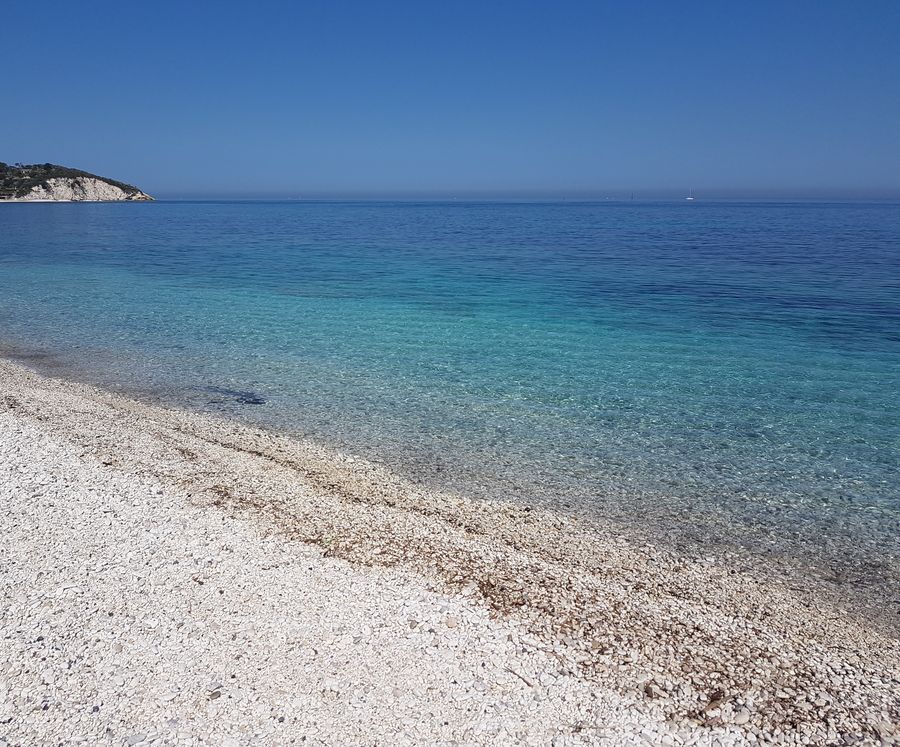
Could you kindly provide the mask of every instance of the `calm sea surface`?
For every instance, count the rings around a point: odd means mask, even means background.
[[[757,552],[779,551],[817,559],[861,580],[892,577],[900,554],[900,205],[843,204],[627,203],[575,204],[403,203],[158,203],[146,204],[20,204],[0,206],[0,341],[45,352],[83,378],[302,434],[384,462],[418,480],[473,495],[556,504],[634,525],[679,542],[737,543]]]

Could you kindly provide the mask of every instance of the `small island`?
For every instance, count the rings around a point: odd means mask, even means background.
[[[134,186],[76,169],[49,163],[39,164],[20,164],[10,165],[0,162],[0,201],[13,202],[102,201],[150,201],[155,199]]]

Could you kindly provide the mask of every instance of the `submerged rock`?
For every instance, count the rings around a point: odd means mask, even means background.
[[[215,399],[211,399],[209,403],[222,403],[229,400],[246,405],[260,405],[266,403],[266,399],[259,394],[251,390],[239,390],[226,388],[215,386],[202,387],[202,391],[220,396]]]

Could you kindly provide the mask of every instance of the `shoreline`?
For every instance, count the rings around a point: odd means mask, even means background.
[[[4,341],[0,343],[0,361],[5,360],[52,379],[80,384],[163,410],[184,411],[217,421],[235,422],[249,429],[309,445],[327,462],[337,458],[377,465],[403,484],[405,490],[461,498],[466,504],[503,504],[518,508],[526,506],[586,523],[613,543],[622,540],[633,546],[651,546],[689,563],[714,563],[739,569],[764,581],[803,591],[830,606],[838,606],[847,614],[856,616],[865,626],[879,625],[889,636],[900,637],[900,596],[894,593],[900,580],[900,567],[896,556],[856,554],[853,546],[841,545],[821,554],[806,540],[781,538],[761,545],[758,535],[748,545],[744,540],[755,529],[735,519],[698,517],[697,525],[673,522],[665,513],[646,512],[630,521],[606,511],[595,511],[579,502],[541,501],[536,504],[518,496],[497,502],[490,492],[473,493],[465,486],[445,484],[400,465],[386,464],[379,456],[357,452],[351,447],[253,419],[250,409],[209,410],[168,391],[122,384],[112,379],[97,379],[97,371],[85,368],[53,352]],[[650,494],[641,496],[641,504],[653,504],[657,496]]]
[[[657,545],[636,545],[612,531],[564,514],[515,504],[477,502],[416,486],[380,466],[270,431],[176,409],[154,406],[86,385],[41,375],[0,358],[0,419],[76,449],[92,470],[156,481],[177,500],[208,516],[222,516],[281,541],[316,551],[324,560],[346,562],[355,573],[396,573],[427,582],[448,600],[466,599],[493,619],[517,627],[534,639],[536,648],[557,661],[567,676],[602,697],[631,704],[629,712],[675,730],[672,743],[706,743],[704,739],[724,739],[723,744],[744,744],[748,740],[787,737],[787,743],[887,743],[900,733],[900,641],[883,626],[868,624],[846,608],[805,588],[758,575],[751,569],[698,561]],[[685,742],[678,729],[701,741]]]

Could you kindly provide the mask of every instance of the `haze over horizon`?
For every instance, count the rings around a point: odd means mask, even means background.
[[[423,5],[418,4],[310,3],[300,8],[281,2],[129,5],[102,1],[87,6],[14,4],[4,10],[7,58],[15,61],[0,86],[5,111],[16,115],[0,118],[0,161],[61,163],[134,184],[158,196],[413,197],[548,197],[552,198],[675,197],[693,188],[703,197],[796,197],[899,198],[900,188],[900,4],[881,0],[860,6],[839,2],[758,3],[751,6],[646,4],[625,7],[584,2]]]

